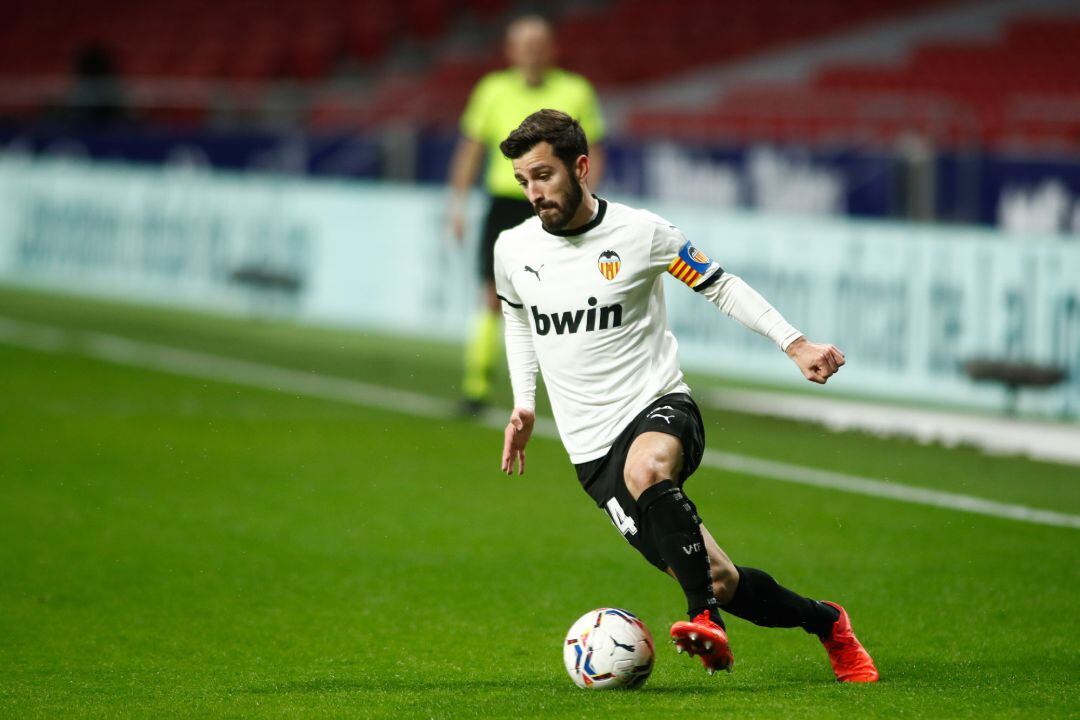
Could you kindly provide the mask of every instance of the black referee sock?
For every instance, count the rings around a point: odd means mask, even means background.
[[[646,489],[637,500],[643,524],[643,531],[651,533],[655,544],[663,560],[673,571],[687,598],[688,614],[692,617],[707,609],[719,622],[718,603],[713,593],[709,559],[700,528],[700,521],[683,492],[669,480],[664,480]]]
[[[754,568],[735,566],[740,576],[734,596],[730,602],[721,608],[727,612],[763,627],[802,627],[806,632],[827,638],[831,635],[833,624],[839,617],[838,611],[829,605],[799,595],[781,586],[767,572]]]

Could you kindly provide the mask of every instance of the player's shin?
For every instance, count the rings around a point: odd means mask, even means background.
[[[717,608],[718,604],[713,592],[709,559],[700,528],[700,521],[683,492],[670,481],[665,480],[646,489],[637,499],[645,531],[651,533],[655,544],[664,562],[670,567],[686,596],[689,614],[692,618],[707,609],[716,622],[723,627]]]
[[[836,609],[824,603],[804,597],[778,584],[772,576],[760,569],[736,566],[739,578],[733,599],[721,608],[727,612],[760,626],[771,627],[801,627],[807,632],[823,637],[828,637],[839,614]]]
[[[491,390],[491,379],[495,362],[499,352],[499,315],[485,309],[477,318],[466,348],[465,363],[465,376],[463,382],[463,392],[466,399],[476,402],[483,402],[487,400]]]

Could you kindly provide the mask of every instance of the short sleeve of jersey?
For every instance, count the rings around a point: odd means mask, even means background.
[[[581,80],[582,86],[583,101],[577,118],[591,144],[604,140],[605,127],[598,99],[594,89],[583,76]]]
[[[523,304],[512,285],[503,255],[502,248],[497,240],[494,250],[494,276],[496,292],[500,299],[514,308],[519,309],[523,307]]]
[[[485,127],[488,122],[488,117],[493,104],[489,99],[494,85],[494,76],[490,74],[480,80],[474,88],[471,93],[460,121],[461,132],[467,137],[480,142],[485,142]]]
[[[692,289],[701,290],[710,285],[722,275],[723,271],[719,264],[709,258],[703,251],[691,244],[677,228],[661,218],[654,216],[655,224],[651,257],[651,265],[658,270],[669,274]]]

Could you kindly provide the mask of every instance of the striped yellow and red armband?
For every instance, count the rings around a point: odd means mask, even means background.
[[[705,254],[687,242],[682,247],[677,255],[668,266],[667,272],[681,282],[693,288],[700,278],[716,267],[715,263],[710,260]]]

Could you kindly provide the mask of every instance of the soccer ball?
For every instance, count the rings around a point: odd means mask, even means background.
[[[588,689],[633,688],[643,685],[651,673],[654,659],[654,644],[649,630],[641,620],[628,611],[614,608],[599,608],[585,614],[570,627],[564,643],[564,661],[568,674],[579,687]]]

